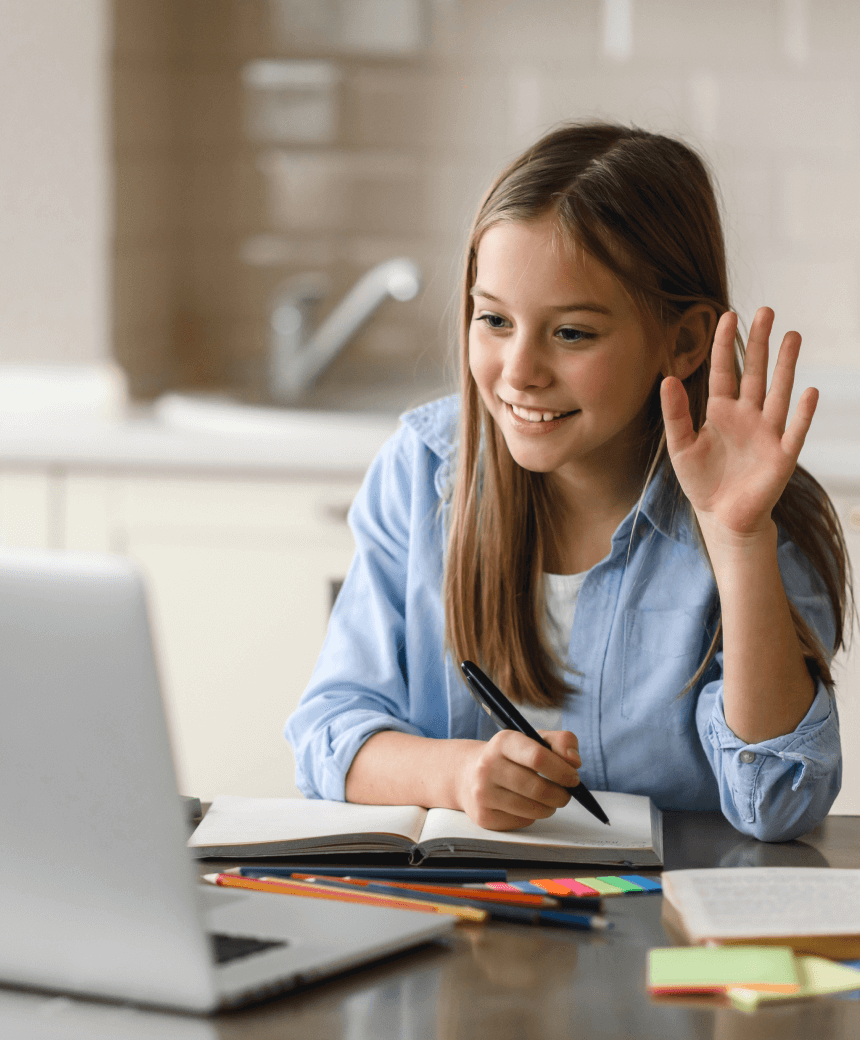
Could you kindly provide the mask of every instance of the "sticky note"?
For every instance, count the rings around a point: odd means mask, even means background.
[[[492,890],[503,892],[508,892],[515,893],[521,891],[513,885],[506,882],[487,882],[485,887]]]
[[[562,896],[571,896],[571,891],[569,886],[561,883],[556,879],[532,879],[530,883],[548,894]]]
[[[546,895],[546,891],[544,888],[532,883],[528,881],[519,881],[511,883],[515,890],[524,893]]]
[[[600,876],[597,880],[605,882],[623,892],[629,893],[633,892],[640,893],[644,891],[642,886],[636,883],[617,876]]]
[[[657,892],[662,892],[662,883],[657,879],[640,875],[620,875],[621,879],[636,884],[646,891]]]
[[[860,989],[860,969],[823,958],[811,956],[799,956],[796,960],[799,988],[796,992],[786,995],[793,999],[843,992]],[[733,1006],[744,1011],[754,1011],[761,1002],[785,999],[783,994],[757,991],[747,987],[731,987],[727,992]]]
[[[582,877],[575,880],[594,889],[598,894],[603,895],[615,896],[623,894],[620,887],[616,885],[612,885],[602,879],[595,877]]]
[[[794,954],[790,947],[744,945],[729,945],[717,947],[675,947],[651,949],[648,956],[648,990],[654,994],[662,994],[724,991],[732,987],[794,995],[800,987]]]
[[[597,889],[591,887],[583,883],[581,879],[567,878],[557,878],[556,881],[567,888],[571,894],[578,896],[596,896],[600,895]]]

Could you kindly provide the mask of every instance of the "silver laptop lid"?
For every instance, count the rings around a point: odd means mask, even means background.
[[[123,559],[85,554],[51,554],[0,550],[0,863],[0,981],[206,1011],[218,1003],[208,943],[198,918],[193,870],[185,850],[185,826],[177,793],[149,632],[143,586],[133,567]]]

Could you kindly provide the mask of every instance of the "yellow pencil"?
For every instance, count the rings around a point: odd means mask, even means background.
[[[368,893],[358,890],[354,893],[343,889],[325,888],[313,883],[273,878],[248,878],[230,874],[204,874],[204,880],[214,885],[305,897],[413,910],[416,911],[449,914],[465,920],[481,922],[487,919],[488,913],[482,909],[389,896]]]

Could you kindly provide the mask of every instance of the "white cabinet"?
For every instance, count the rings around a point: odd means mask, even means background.
[[[345,513],[358,488],[358,481],[305,481],[126,476],[102,477],[68,475],[66,489],[67,548],[105,549],[126,554],[140,566],[148,584],[152,619],[181,789],[208,799],[218,793],[283,796],[296,794],[293,756],[281,730],[309,679],[323,640],[330,606],[332,582],[345,577],[354,546]]]
[[[242,479],[69,473],[61,474],[0,474],[4,523],[0,539],[7,544],[123,553],[139,564],[147,582],[152,623],[181,791],[208,799],[219,793],[289,796],[295,794],[293,753],[281,733],[309,678],[324,637],[333,584],[345,576],[354,549],[345,513],[360,484],[357,479],[307,480]]]
[[[12,547],[42,549],[58,547],[62,541],[61,518],[57,508],[58,496],[61,492],[62,478],[56,474],[46,470],[0,471],[0,545]]]

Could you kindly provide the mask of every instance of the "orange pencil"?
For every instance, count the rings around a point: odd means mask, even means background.
[[[489,890],[471,889],[452,886],[436,885],[425,883],[388,880],[378,881],[371,879],[340,877],[332,877],[321,875],[294,873],[292,878],[296,879],[343,883],[360,887],[376,883],[381,883],[387,886],[439,895],[500,904],[541,908],[558,908],[560,904],[554,897],[530,893],[512,893]]]
[[[268,878],[246,878],[231,874],[204,874],[204,880],[214,885],[290,895],[419,911],[450,914],[469,921],[484,921],[488,916],[488,912],[480,909],[394,897],[359,891],[353,892],[321,887],[311,882]]]

